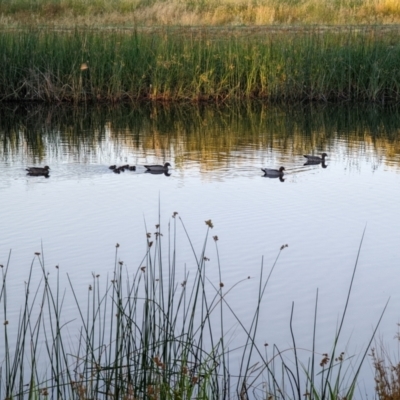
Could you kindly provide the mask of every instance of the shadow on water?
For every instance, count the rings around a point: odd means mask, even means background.
[[[332,152],[334,140],[346,143],[347,156],[372,151],[378,159],[384,154],[386,160],[397,163],[400,152],[399,126],[400,112],[395,108],[382,108],[371,106],[358,107],[352,106],[320,106],[308,105],[301,107],[273,107],[258,103],[216,106],[150,106],[136,108],[125,106],[80,108],[67,106],[49,107],[41,105],[24,105],[4,106],[0,108],[0,156],[4,164],[16,160],[39,164],[51,155],[52,159],[61,160],[67,154],[73,155],[75,161],[81,162],[99,158],[99,154],[118,152],[119,146],[134,151],[147,152],[154,149],[159,159],[172,159],[177,168],[187,161],[197,160],[205,169],[214,169],[229,156],[235,155],[236,163],[247,157],[240,151],[249,145],[253,151],[277,150],[287,156],[317,153],[321,150]],[[307,166],[320,164],[307,162]],[[323,169],[328,165],[321,163]]]

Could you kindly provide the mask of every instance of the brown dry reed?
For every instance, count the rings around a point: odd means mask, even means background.
[[[334,31],[321,31],[316,28],[310,30],[270,32],[262,35],[242,35],[236,31],[184,30],[166,29],[148,33],[140,31],[112,32],[80,30],[62,32],[51,30],[23,30],[2,32],[0,36],[0,53],[2,57],[2,70],[0,76],[0,101],[26,101],[87,103],[92,102],[223,102],[247,99],[289,103],[310,101],[329,102],[375,102],[379,104],[400,101],[400,35],[398,31],[387,31],[379,29],[349,29]]]
[[[386,346],[381,342],[376,344],[376,348],[372,348],[370,354],[375,372],[375,386],[377,395],[380,400],[400,400],[400,361],[393,361],[394,355],[389,354]],[[397,334],[395,339],[400,340],[399,334]]]

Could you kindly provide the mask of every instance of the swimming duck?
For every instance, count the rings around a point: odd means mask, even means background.
[[[117,168],[116,165],[113,165],[109,166],[109,169],[114,170]]]
[[[286,169],[283,166],[278,169],[280,170],[274,169],[261,168],[261,169],[264,173],[266,176],[275,177],[281,177],[285,174],[282,172]]]
[[[309,162],[315,162],[320,161],[318,162],[325,161],[325,157],[327,157],[327,154],[322,152],[321,157],[312,155],[304,155],[304,156],[308,161]]]
[[[168,167],[169,167],[172,165],[168,162],[166,162],[163,166],[161,165],[145,165],[144,167],[149,171],[156,172],[160,171],[161,172],[168,171]]]
[[[43,175],[49,174],[50,167],[48,166],[44,166],[46,167],[30,167],[26,168],[26,171],[28,171],[28,174]]]
[[[129,166],[129,170],[131,171],[135,171],[136,170],[136,166]]]

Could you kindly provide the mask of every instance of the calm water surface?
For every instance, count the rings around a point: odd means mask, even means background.
[[[316,292],[319,291],[316,350],[329,353],[344,305],[364,228],[365,233],[346,321],[338,349],[358,358],[367,345],[386,302],[391,298],[377,335],[390,350],[397,350],[396,334],[400,313],[399,266],[400,246],[400,113],[397,109],[314,107],[287,109],[253,105],[248,107],[200,108],[146,108],[84,109],[2,106],[0,113],[0,264],[6,265],[11,250],[8,286],[10,312],[16,319],[22,304],[24,284],[35,252],[43,252],[46,267],[50,272],[58,264],[64,286],[68,287],[66,273],[84,298],[94,272],[104,279],[113,272],[116,242],[120,244],[118,256],[128,270],[140,267],[146,248],[146,232],[155,232],[160,213],[161,230],[166,242],[173,212],[178,212],[192,240],[196,253],[200,254],[207,231],[205,220],[211,219],[214,226],[209,235],[218,235],[218,248],[224,284],[227,289],[239,281],[246,279],[226,296],[244,324],[249,324],[255,306],[261,263],[269,270],[284,243],[289,245],[282,252],[267,288],[258,333],[260,343],[275,343],[282,349],[291,347],[289,324],[292,302],[294,306],[293,324],[298,347],[310,349]],[[178,278],[185,269],[195,271],[194,257],[182,228],[178,231]],[[219,284],[215,244],[210,238],[207,267],[210,281]],[[374,386],[370,363],[366,361],[359,391],[372,397]],[[171,162],[170,176],[145,174],[143,164]],[[327,152],[326,169],[319,165],[304,165],[303,154],[318,154]],[[26,176],[25,166],[51,166],[50,178]],[[280,168],[287,169],[283,181],[263,177],[260,167]],[[137,165],[137,170],[114,175],[107,166],[126,164]],[[66,319],[74,317],[74,304],[67,301],[63,310]],[[234,318],[226,326],[238,328]]]

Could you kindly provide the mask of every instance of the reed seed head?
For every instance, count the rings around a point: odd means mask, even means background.
[[[4,325],[8,325],[9,323],[8,319],[7,321],[6,319],[3,324]]]
[[[323,357],[320,363],[320,366],[323,367],[329,363],[330,359],[327,353],[323,353],[322,355]]]
[[[344,354],[346,353],[342,352],[341,352],[339,356],[336,358],[335,359],[336,362],[342,362],[344,359]]]
[[[207,226],[210,226],[208,227],[213,228],[213,225],[211,219],[210,220],[206,220],[205,222]]]
[[[142,272],[145,272],[146,266],[143,266],[140,268]]]
[[[121,265],[123,265],[123,261],[119,261],[119,265],[123,266]]]
[[[92,289],[92,285],[89,285],[89,288],[88,288],[90,292]]]
[[[173,212],[173,213],[172,217],[175,218],[178,213],[179,212]]]
[[[151,233],[146,233],[147,238],[150,238],[151,237]]]
[[[213,236],[214,241],[218,241],[219,239],[217,235]]]
[[[220,288],[224,287],[224,283],[220,282],[219,286]]]
[[[116,248],[120,247],[119,243],[116,243]]]
[[[151,242],[153,241],[149,242],[148,247],[149,245],[149,248],[152,246],[153,242]]]
[[[41,256],[39,255],[42,253],[38,252],[33,253],[37,256]]]

